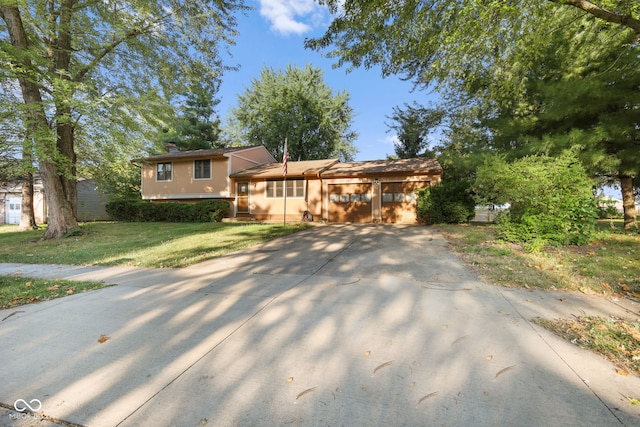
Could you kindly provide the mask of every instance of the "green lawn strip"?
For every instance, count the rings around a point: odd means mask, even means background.
[[[573,319],[562,319],[548,320],[539,318],[533,319],[535,323],[552,331],[567,340],[581,347],[590,349],[600,354],[615,364],[620,375],[627,375],[631,372],[640,375],[640,323],[616,318],[606,318],[594,316],[584,316]]]
[[[5,309],[27,304],[45,301],[102,288],[110,285],[100,282],[86,282],[51,279],[39,279],[16,276],[4,276],[0,275],[0,309]]]
[[[59,240],[40,241],[43,230],[22,232],[8,231],[0,231],[0,262],[119,266],[169,267],[183,267],[224,255],[237,250],[306,229],[310,225],[298,224],[284,225],[280,224],[208,223],[113,223],[86,223],[81,226],[83,234]]]

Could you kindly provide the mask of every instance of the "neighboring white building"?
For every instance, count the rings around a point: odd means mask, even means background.
[[[97,221],[110,219],[105,210],[106,202],[106,198],[97,191],[94,180],[90,179],[78,180],[77,187],[78,204],[76,213],[78,221]],[[13,182],[9,183],[0,183],[0,224],[19,224],[20,220],[22,204],[22,183],[18,182]],[[47,222],[47,207],[44,195],[42,182],[40,178],[34,177],[34,215],[37,223],[42,224]]]

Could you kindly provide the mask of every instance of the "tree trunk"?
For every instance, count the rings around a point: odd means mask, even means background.
[[[66,161],[64,165],[60,165],[60,179],[65,197],[75,215],[77,207],[77,198],[76,157],[74,139],[74,126],[72,120],[72,113],[69,100],[73,97],[73,84],[70,77],[72,43],[71,28],[72,16],[75,0],[62,0],[60,4],[57,43],[53,48],[55,71],[63,70],[68,72],[61,74],[60,78],[69,82],[65,85],[69,92],[61,91],[64,95],[56,100],[56,114],[57,146],[59,151]]]
[[[18,231],[34,230],[38,228],[35,218],[34,205],[34,185],[33,174],[31,171],[33,167],[33,148],[31,136],[27,133],[22,145],[22,169],[25,171],[22,176],[22,192],[21,215]]]
[[[18,227],[18,231],[34,230],[38,228],[35,218],[34,207],[34,194],[33,175],[30,171],[23,174],[22,191],[21,214],[20,222]]]
[[[621,185],[622,193],[624,217],[624,228],[627,230],[637,228],[635,201],[633,187],[633,177],[622,175],[618,177]]]
[[[60,238],[70,231],[79,227],[78,226],[73,209],[66,197],[61,179],[62,174],[55,161],[59,154],[55,138],[51,138],[49,125],[44,108],[39,85],[33,78],[29,78],[29,71],[33,70],[32,62],[28,54],[29,42],[21,18],[19,8],[2,4],[0,8],[0,14],[7,25],[7,29],[13,46],[24,51],[25,54],[20,64],[15,64],[18,69],[25,70],[24,74],[18,75],[18,79],[26,108],[28,132],[34,139],[40,153],[39,166],[43,182],[45,196],[49,209],[48,227],[43,239]]]
[[[63,188],[61,177],[58,173],[58,169],[54,163],[47,161],[40,161],[40,170],[43,180],[44,190],[48,206],[48,224],[47,229],[42,239],[57,239],[63,237],[69,232],[78,228],[78,224],[76,220],[75,214],[66,198]]]

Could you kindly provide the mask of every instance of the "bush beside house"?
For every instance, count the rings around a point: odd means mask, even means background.
[[[135,200],[117,200],[108,203],[106,207],[107,212],[112,219],[119,221],[146,222],[220,222],[224,216],[228,214],[230,207],[229,202],[222,200],[209,200],[198,202],[193,204],[176,202],[154,203],[149,201]]]

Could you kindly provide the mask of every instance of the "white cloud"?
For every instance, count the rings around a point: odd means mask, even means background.
[[[327,9],[315,3],[314,0],[260,0],[260,14],[271,23],[271,29],[285,35],[295,34],[298,35],[311,31],[315,26],[322,22],[327,13]]]
[[[384,144],[394,146],[400,143],[400,141],[397,135],[393,135],[384,138]]]

